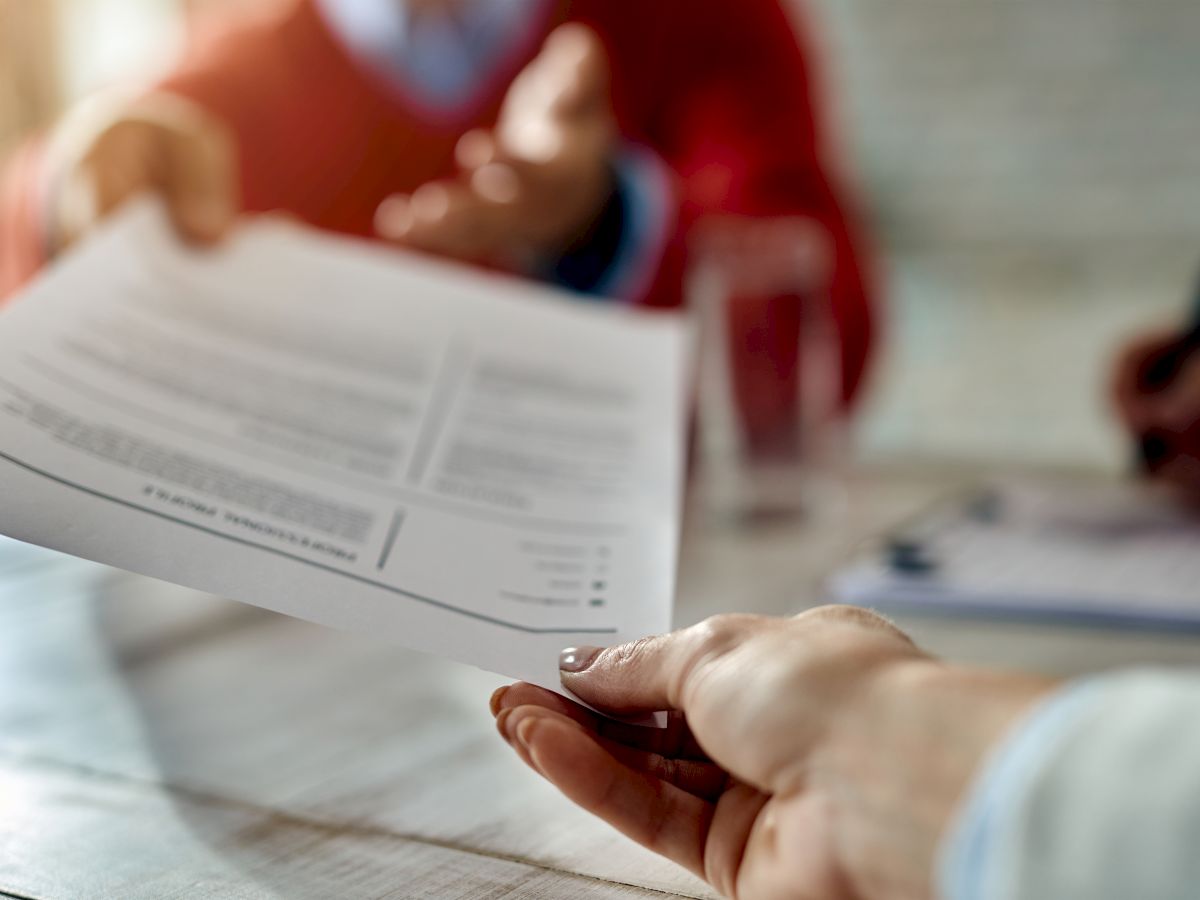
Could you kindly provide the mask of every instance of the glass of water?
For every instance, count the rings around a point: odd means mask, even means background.
[[[737,526],[781,523],[805,516],[837,496],[836,471],[846,449],[840,338],[831,306],[829,286],[832,269],[831,243],[819,225],[807,219],[722,217],[702,224],[692,254],[687,281],[688,301],[699,324],[697,406],[698,465],[692,493],[706,517]]]

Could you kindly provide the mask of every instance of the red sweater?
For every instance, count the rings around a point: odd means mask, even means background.
[[[191,98],[230,123],[240,142],[243,204],[248,212],[284,209],[321,228],[369,238],[376,206],[392,192],[409,192],[426,181],[454,174],[453,145],[468,128],[493,124],[510,79],[534,56],[550,29],[566,20],[585,22],[599,34],[611,58],[615,112],[623,137],[654,150],[677,176],[678,216],[654,279],[641,301],[654,307],[680,304],[686,237],[692,224],[705,213],[811,216],[826,225],[837,249],[832,301],[842,337],[845,392],[850,399],[864,375],[872,328],[862,259],[823,162],[807,67],[796,32],[775,0],[661,0],[637,5],[599,0],[554,3],[507,63],[506,70],[475,106],[450,113],[429,110],[349,55],[324,23],[311,0],[293,0],[268,19],[234,27],[197,45],[163,87]],[[751,425],[778,419],[794,397],[795,307],[769,302],[734,326],[740,346],[738,387]],[[33,145],[11,162],[0,186],[0,298],[9,295],[44,263],[38,149]]]

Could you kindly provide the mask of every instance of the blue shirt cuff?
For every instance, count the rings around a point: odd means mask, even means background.
[[[546,273],[547,279],[571,290],[594,297],[633,301],[645,294],[653,282],[675,221],[671,174],[663,162],[653,152],[627,144],[613,161],[614,191],[596,225],[586,239],[556,260]]]
[[[1036,707],[1001,743],[983,766],[968,794],[965,802],[941,847],[936,875],[942,900],[990,900],[991,888],[1002,880],[997,871],[996,836],[1025,784],[1035,775],[1043,761],[1049,757],[1060,740],[1069,734],[1079,719],[1102,695],[1099,684],[1093,681],[1082,681],[1066,687]]]

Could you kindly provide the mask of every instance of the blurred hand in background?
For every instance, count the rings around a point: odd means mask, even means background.
[[[1142,463],[1147,473],[1177,487],[1193,499],[1200,499],[1200,355],[1187,333],[1177,328],[1151,330],[1130,340],[1119,354],[1114,370],[1110,391],[1114,405],[1121,420],[1137,438]]]
[[[393,195],[380,206],[375,222],[380,236],[407,246],[460,259],[519,261],[561,253],[585,235],[613,191],[612,157],[617,133],[611,105],[609,65],[599,39],[589,28],[569,23],[550,33],[540,54],[525,67],[508,90],[495,129],[472,129],[458,143],[456,157],[460,169],[458,178],[427,183],[409,195]]]
[[[723,216],[796,222],[813,235],[811,280],[825,284],[838,344],[839,406],[848,407],[865,375],[875,320],[864,258],[822,149],[823,121],[797,25],[781,0],[662,0],[631,13],[603,0],[504,4],[480,0],[296,0],[247,17],[217,12],[188,28],[187,49],[135,99],[107,100],[70,113],[51,136],[32,133],[0,167],[0,302],[28,283],[56,253],[85,234],[132,195],[147,190],[161,194],[182,237],[202,245],[219,239],[239,214],[284,213],[309,226],[358,239],[375,239],[509,271],[588,297],[667,309],[684,305],[690,236],[698,221]],[[740,396],[768,397],[743,419],[750,431],[761,418],[772,428],[796,412],[798,335],[790,297],[767,298],[731,330],[754,370]]]
[[[76,109],[63,120],[51,138],[48,154],[50,240],[55,253],[73,244],[134,195],[151,191],[161,196],[180,237],[195,244],[210,244],[219,240],[232,227],[240,207],[236,143],[226,125],[200,107],[174,95],[158,93],[134,99],[99,98]]]
[[[472,129],[459,142],[456,155],[460,170],[458,179],[430,182],[409,195],[395,195],[382,203],[376,220],[380,236],[412,248],[466,260],[523,260],[561,252],[585,234],[613,190],[611,158],[617,134],[611,108],[608,64],[597,36],[581,25],[562,25],[549,36],[541,53],[526,67],[509,89],[495,130]],[[161,93],[130,101],[96,100],[77,109],[63,121],[51,143],[52,232],[57,250],[69,246],[135,194],[152,190],[163,197],[180,237],[193,243],[210,244],[220,239],[234,223],[238,210],[237,145],[224,123],[189,101]]]

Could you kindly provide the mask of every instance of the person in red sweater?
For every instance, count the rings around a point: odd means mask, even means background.
[[[863,380],[873,328],[863,258],[827,168],[801,40],[777,0],[664,0],[635,6],[601,0],[286,0],[268,16],[231,25],[197,43],[173,73],[144,92],[96,99],[69,114],[49,136],[32,140],[9,162],[0,187],[0,299],[9,296],[50,260],[133,194],[149,189],[162,194],[181,237],[203,244],[221,239],[240,214],[282,210],[316,227],[520,272],[591,295],[663,308],[681,304],[689,238],[705,218],[801,220],[827,260],[814,268],[814,290],[829,290],[842,344],[843,394],[848,403]],[[766,300],[743,310],[735,328],[738,391],[749,428],[779,420],[794,408],[796,305]]]

